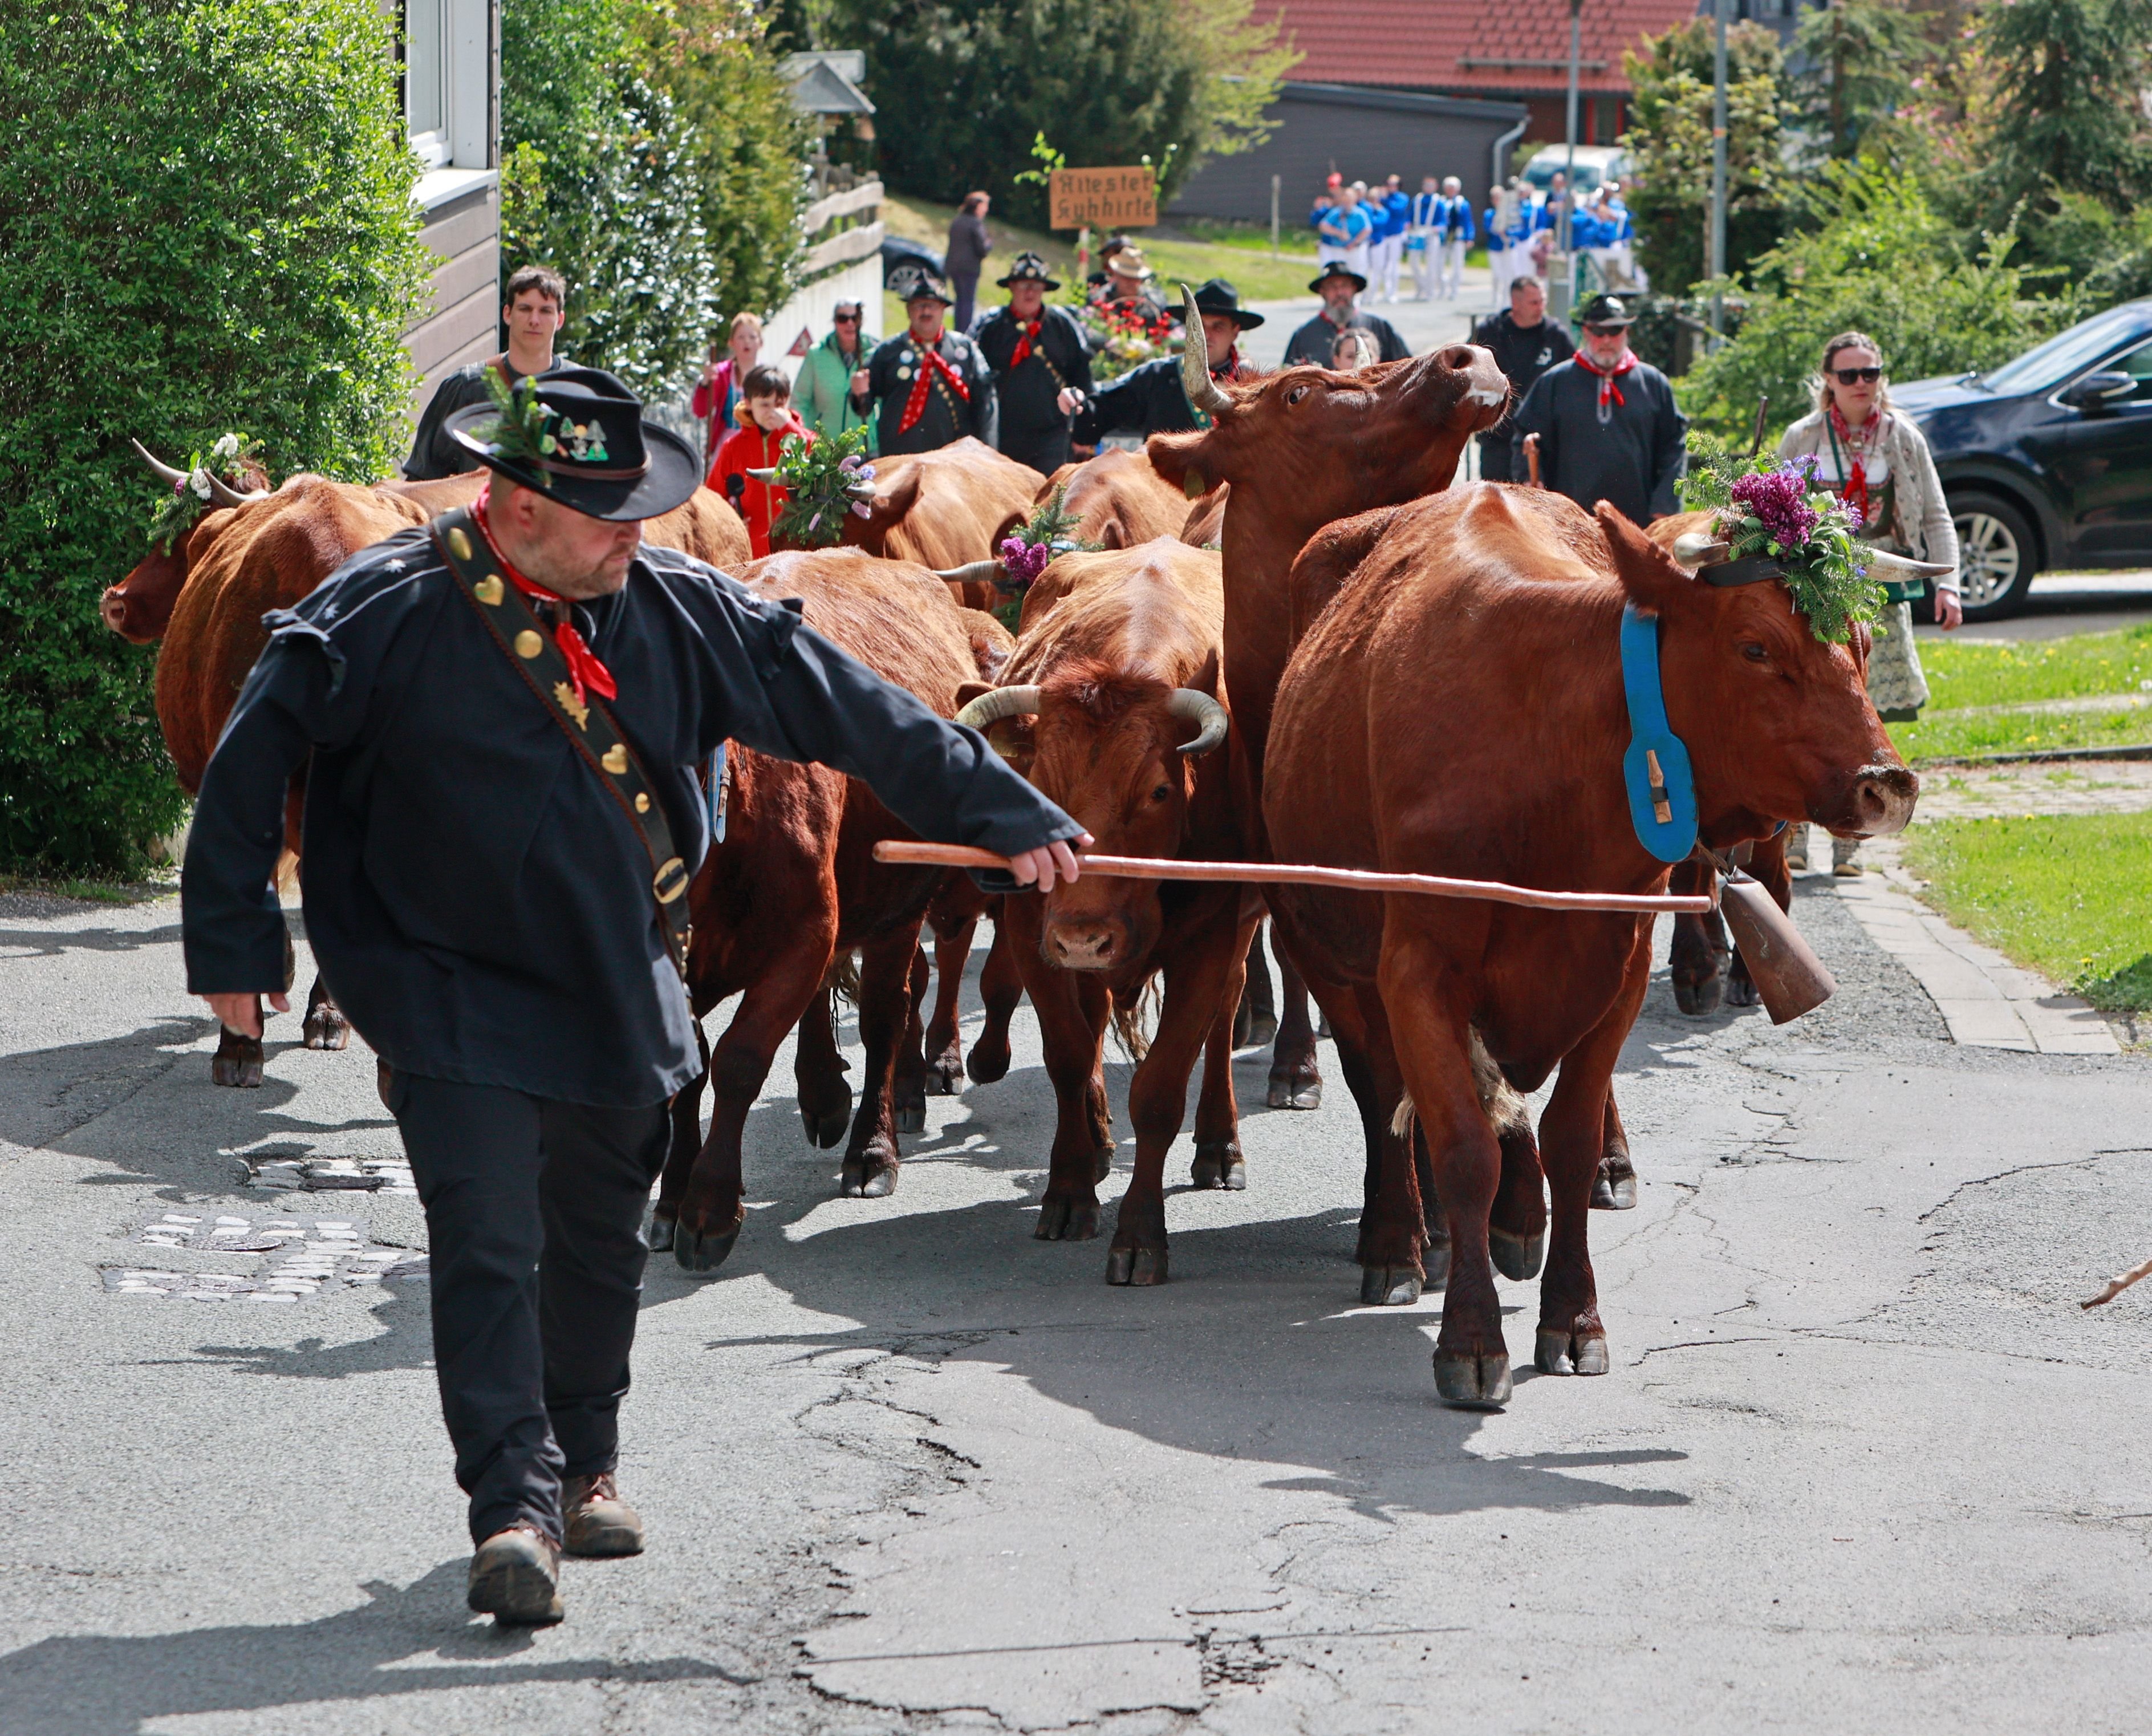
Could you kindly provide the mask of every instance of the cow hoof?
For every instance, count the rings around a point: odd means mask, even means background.
[[[1005,1038],[990,1047],[983,1037],[971,1050],[967,1059],[967,1067],[971,1081],[975,1084],[991,1084],[998,1082],[1006,1077],[1011,1062],[1011,1050]]]
[[[897,1170],[894,1165],[879,1165],[870,1168],[865,1162],[847,1161],[843,1169],[840,1190],[843,1198],[882,1198],[892,1194],[896,1185]]]
[[[713,1272],[730,1254],[744,1228],[744,1214],[743,1206],[734,1221],[722,1231],[704,1236],[678,1223],[673,1226],[672,1249],[677,1263],[682,1269],[692,1272]]]
[[[1754,981],[1746,976],[1729,979],[1726,987],[1724,997],[1727,1005],[1740,1008],[1752,1008],[1761,1004],[1760,994]]]
[[[1124,1248],[1117,1246],[1110,1249],[1105,1280],[1110,1285],[1142,1287],[1160,1285],[1168,1280],[1168,1251],[1162,1247]]]
[[[1273,1075],[1269,1082],[1266,1096],[1267,1105],[1271,1108],[1309,1110],[1319,1109],[1322,1100],[1322,1083],[1319,1078],[1311,1080],[1297,1080],[1292,1076]]]
[[[1684,1015],[1702,1016],[1716,1011],[1720,1005],[1723,990],[1723,978],[1714,976],[1699,982],[1690,982],[1678,977],[1674,978],[1673,986],[1677,1008]]]
[[[1049,1195],[1043,1200],[1038,1222],[1034,1231],[1035,1240],[1092,1240],[1098,1233],[1098,1208],[1095,1202],[1080,1202],[1066,1196]]]
[[[926,1075],[925,1089],[927,1095],[956,1096],[960,1094],[966,1079],[964,1063],[961,1053],[952,1050],[930,1064]]]
[[[348,1045],[351,1029],[348,1021],[332,1004],[322,1003],[308,1010],[302,1024],[303,1048],[311,1050],[332,1052],[343,1050]]]
[[[1634,1174],[1612,1177],[1603,1169],[1596,1178],[1590,1202],[1592,1210],[1625,1211],[1633,1209],[1637,1202],[1637,1180]]]
[[[1544,1263],[1547,1235],[1544,1228],[1529,1239],[1511,1235],[1500,1229],[1490,1227],[1489,1233],[1490,1254],[1495,1268],[1505,1277],[1517,1282],[1525,1282],[1538,1275]]]
[[[1536,1332],[1535,1363],[1540,1372],[1551,1375],[1604,1375],[1610,1367],[1606,1340],[1601,1334],[1573,1334],[1565,1329],[1540,1327]]]
[[[1094,1185],[1106,1180],[1111,1173],[1114,1149],[1112,1145],[1104,1145],[1095,1149],[1094,1160]]]
[[[646,1235],[647,1245],[650,1251],[655,1252],[668,1251],[674,1246],[677,1221],[672,1217],[653,1211]]]
[[[1438,1349],[1434,1354],[1434,1371],[1439,1396],[1444,1403],[1455,1408],[1481,1410],[1498,1409],[1510,1401],[1513,1388],[1508,1357],[1500,1351],[1482,1355]]]
[[[1247,1182],[1245,1160],[1235,1141],[1198,1145],[1191,1167],[1191,1183],[1199,1189],[1244,1191]]]
[[[900,1099],[893,1104],[895,1128],[898,1134],[916,1134],[924,1131],[926,1122],[925,1097],[923,1092],[917,1099],[909,1100]]]
[[[1409,1269],[1383,1266],[1363,1267],[1361,1291],[1361,1304],[1367,1306],[1404,1306],[1419,1301],[1424,1283],[1420,1273]]]

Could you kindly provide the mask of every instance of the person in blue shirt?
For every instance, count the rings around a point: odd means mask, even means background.
[[[1424,175],[1421,191],[1409,201],[1408,210],[1405,251],[1414,270],[1418,302],[1433,301],[1447,203],[1434,175]]]
[[[1383,212],[1383,237],[1375,261],[1377,282],[1385,300],[1394,305],[1398,300],[1399,277],[1409,216],[1410,199],[1401,190],[1401,176],[1392,173],[1372,199]]]
[[[1374,272],[1377,252],[1386,231],[1387,213],[1378,197],[1371,197],[1364,182],[1355,181],[1350,190],[1354,200],[1353,210],[1366,226],[1358,234],[1357,245],[1348,244],[1346,261],[1348,267],[1368,277]]]
[[[1310,211],[1309,226],[1316,233],[1318,266],[1343,258],[1343,243],[1327,232],[1325,226],[1334,216],[1337,201],[1334,190],[1327,185],[1316,197]]]
[[[1490,269],[1497,310],[1506,304],[1510,286],[1519,276],[1536,275],[1536,267],[1528,251],[1536,216],[1536,206],[1515,176],[1507,185],[1490,195],[1490,204],[1485,213],[1485,226],[1489,240]]]
[[[1467,253],[1477,236],[1471,203],[1463,194],[1461,180],[1449,175],[1444,182],[1440,268],[1441,296],[1444,299],[1456,300],[1461,297],[1462,278]]]

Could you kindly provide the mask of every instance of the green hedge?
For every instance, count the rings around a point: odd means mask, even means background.
[[[418,307],[429,269],[409,198],[418,168],[406,145],[386,26],[371,0],[50,0],[0,8],[0,376],[8,384],[0,452],[0,867],[34,873],[128,871],[182,810],[151,705],[154,648],[127,647],[99,623],[98,595],[140,560],[159,490],[126,446],[130,434],[176,459],[231,428],[260,437],[273,475],[304,469],[358,480],[393,473],[409,389],[400,334]]]

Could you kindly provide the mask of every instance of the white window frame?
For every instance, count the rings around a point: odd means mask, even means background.
[[[445,113],[440,128],[409,135],[410,145],[430,173],[445,170],[490,170],[494,169],[493,93],[494,0],[439,0],[441,25],[438,43],[411,43],[402,37],[408,10],[404,0],[395,0],[395,15],[407,82],[410,66],[446,59],[442,84]]]

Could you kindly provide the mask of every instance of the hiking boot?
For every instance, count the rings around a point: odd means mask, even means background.
[[[583,1557],[615,1557],[636,1555],[644,1550],[644,1525],[637,1513],[620,1497],[613,1472],[568,1478],[563,1490],[564,1544],[567,1553]]]
[[[495,1533],[479,1546],[470,1565],[467,1602],[473,1612],[493,1614],[501,1624],[541,1626],[559,1622],[565,1611],[558,1590],[560,1546],[529,1524],[520,1524]]]

